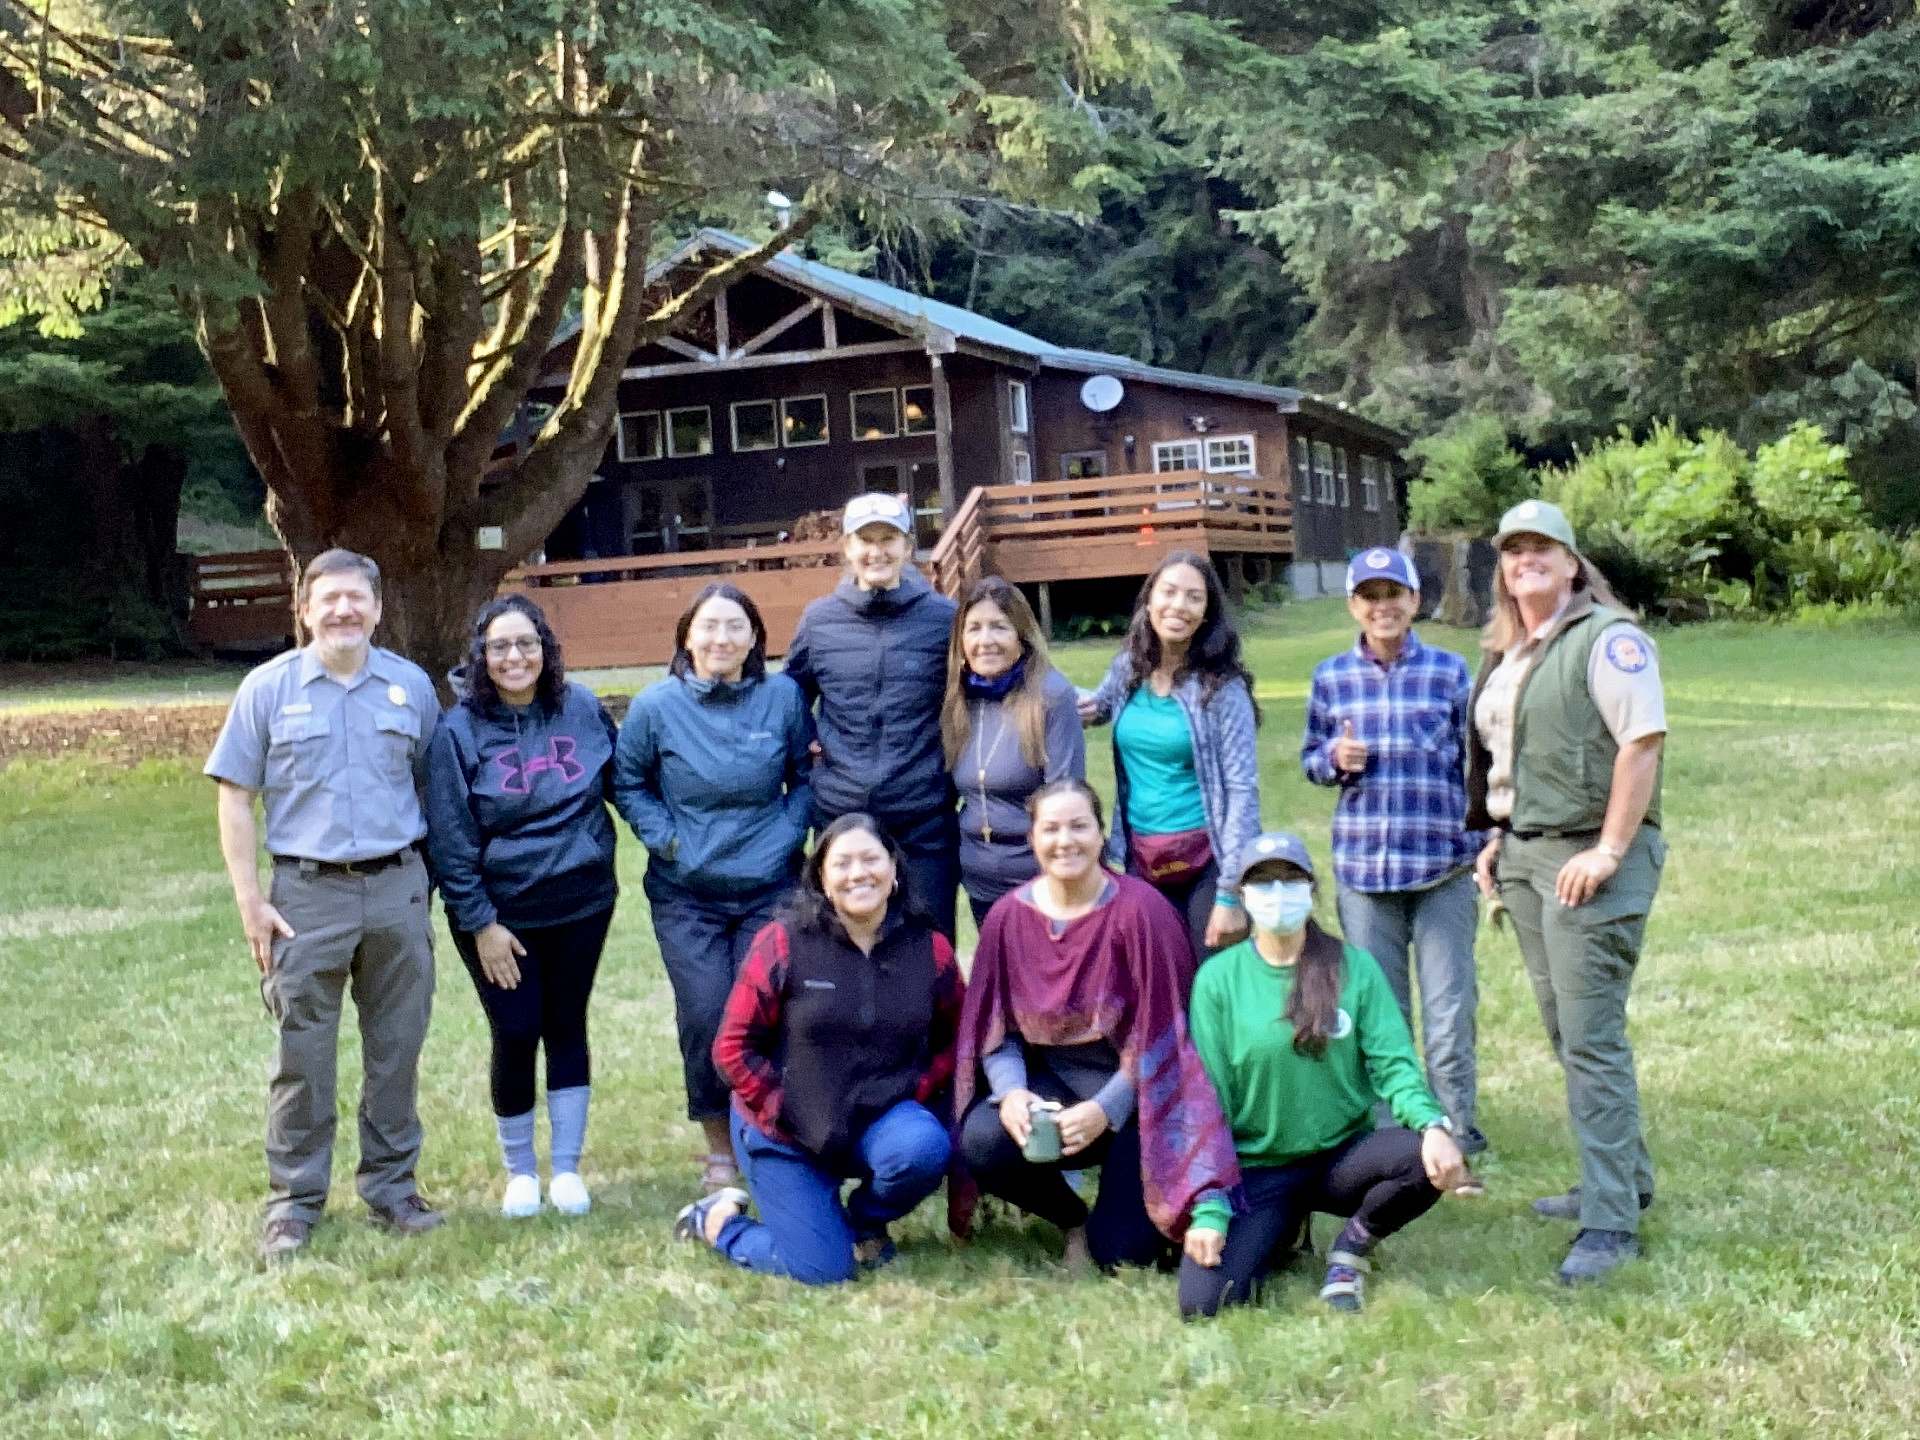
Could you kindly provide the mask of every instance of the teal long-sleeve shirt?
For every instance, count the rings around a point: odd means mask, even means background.
[[[1371,1128],[1373,1102],[1382,1098],[1400,1123],[1419,1130],[1443,1118],[1445,1111],[1428,1089],[1408,1029],[1378,963],[1368,954],[1346,945],[1336,1030],[1320,1058],[1301,1055],[1293,1049],[1294,1029],[1284,1013],[1294,980],[1293,968],[1267,963],[1249,938],[1212,957],[1199,969],[1191,996],[1190,1033],[1231,1127],[1242,1167],[1275,1167],[1330,1149]],[[1231,1213],[1223,1201],[1208,1200],[1196,1207],[1192,1225],[1225,1233]]]

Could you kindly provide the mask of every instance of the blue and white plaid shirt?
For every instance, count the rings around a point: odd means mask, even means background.
[[[1311,782],[1341,787],[1333,819],[1332,846],[1336,879],[1348,889],[1371,893],[1416,890],[1433,884],[1475,857],[1483,837],[1467,830],[1464,773],[1471,684],[1466,662],[1449,651],[1426,647],[1410,632],[1399,658],[1389,667],[1373,658],[1362,637],[1352,649],[1324,660],[1314,672],[1301,751],[1302,768]],[[1353,737],[1368,746],[1368,764],[1359,775],[1337,771],[1332,756],[1344,722],[1351,722]]]

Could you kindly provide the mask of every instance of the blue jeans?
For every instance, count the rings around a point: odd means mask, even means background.
[[[825,1171],[806,1153],[768,1137],[733,1106],[729,1115],[735,1155],[758,1208],[759,1221],[736,1215],[722,1227],[715,1247],[736,1265],[759,1272],[787,1276],[807,1284],[843,1284],[857,1273],[853,1249],[857,1241],[883,1234],[888,1224],[906,1215],[938,1188],[948,1165],[950,1143],[946,1128],[918,1102],[907,1100],[896,1103],[869,1126],[858,1141],[860,1183],[842,1204],[841,1178]]]
[[[1471,871],[1464,871],[1426,890],[1369,893],[1338,886],[1337,907],[1345,940],[1376,958],[1411,1029],[1410,946],[1417,971],[1421,1003],[1421,1044],[1431,1088],[1461,1134],[1476,1126],[1477,1098],[1476,1024],[1477,992],[1474,950],[1478,919],[1477,894]]]

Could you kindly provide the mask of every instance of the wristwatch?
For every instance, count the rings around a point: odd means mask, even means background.
[[[1457,1136],[1456,1126],[1449,1116],[1443,1115],[1422,1128],[1423,1135],[1427,1130],[1440,1129],[1452,1136]]]

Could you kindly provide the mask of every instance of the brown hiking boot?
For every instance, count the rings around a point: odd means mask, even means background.
[[[439,1227],[445,1220],[444,1214],[434,1209],[416,1193],[406,1197],[392,1207],[372,1209],[372,1220],[377,1224],[401,1234],[418,1235]]]

